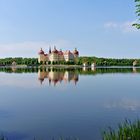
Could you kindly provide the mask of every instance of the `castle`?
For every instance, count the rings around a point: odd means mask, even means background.
[[[66,51],[64,52],[61,50],[58,51],[56,48],[55,46],[52,52],[50,47],[49,52],[47,55],[42,49],[41,47],[41,49],[38,54],[39,54],[38,62],[41,63],[41,61],[44,65],[45,64],[49,62],[70,62],[68,61],[73,62],[75,62],[79,56],[79,53],[76,48],[73,52],[69,51]]]

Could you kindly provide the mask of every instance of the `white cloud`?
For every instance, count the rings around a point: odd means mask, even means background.
[[[54,46],[54,45],[59,49],[74,49],[75,46],[70,42],[66,40],[56,40],[58,41],[50,42],[26,42],[20,43],[4,44],[0,44],[0,58],[7,57],[37,57],[38,53],[38,51],[41,49],[39,48],[43,48],[45,52],[48,52],[49,47],[51,46],[52,50]]]
[[[107,22],[109,23],[105,23],[104,27],[107,28],[117,28],[118,26],[118,24],[114,22]]]
[[[124,32],[122,33],[134,32],[138,32],[138,31],[134,26],[133,28],[132,24],[138,22],[136,21],[127,21],[125,22],[120,22],[122,23],[116,22],[108,22],[104,24],[104,28],[109,29],[118,30]]]

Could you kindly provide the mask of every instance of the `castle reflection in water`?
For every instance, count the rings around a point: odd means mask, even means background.
[[[68,70],[64,71],[59,71],[51,69],[47,70],[48,69],[42,70],[39,69],[38,74],[38,78],[41,84],[44,84],[42,83],[46,80],[45,79],[49,81],[49,85],[53,85],[56,86],[57,84],[62,82],[63,81],[66,83],[72,82],[76,85],[79,79],[79,77],[78,72],[72,71],[66,71]]]
[[[113,73],[111,74],[127,73],[140,74],[140,67],[108,67],[110,68],[102,67],[93,67],[95,68],[90,67],[72,68],[65,68],[57,67],[59,68],[48,67],[38,68],[40,67],[19,68],[21,67],[1,67],[0,70],[0,72],[13,73],[20,73],[24,74],[29,73],[38,73],[38,80],[39,80],[41,84],[45,84],[46,80],[47,81],[49,85],[53,85],[55,86],[60,83],[64,82],[65,83],[72,83],[76,85],[79,80],[81,75],[88,75],[93,76],[99,74],[104,74]]]

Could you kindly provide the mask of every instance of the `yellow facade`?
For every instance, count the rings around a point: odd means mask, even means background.
[[[70,61],[74,61],[72,62],[76,61],[79,56],[79,52],[75,49],[73,52],[69,51],[62,52],[61,49],[59,52],[55,47],[53,51],[50,50],[48,54],[45,54],[43,50],[41,49],[39,53],[38,63],[39,61],[39,63],[43,62],[41,63],[46,64],[46,62],[50,62],[48,61],[53,62],[59,62],[63,61],[67,62]]]
[[[48,71],[46,69],[45,71],[43,70],[44,71],[39,70],[38,73],[38,79],[41,83],[42,84],[44,83],[42,82],[46,79],[48,79],[50,85],[52,83],[54,86],[63,81],[66,83],[73,81],[75,84],[78,82],[79,77],[78,73],[76,73],[72,71],[71,72],[69,71],[57,71],[57,72],[52,70],[52,69]]]

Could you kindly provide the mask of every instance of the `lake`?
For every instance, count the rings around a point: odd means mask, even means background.
[[[38,140],[46,140],[59,139],[60,137],[73,139],[75,138],[79,138],[79,140],[102,140],[101,132],[110,126],[116,128],[120,122],[123,122],[126,118],[133,121],[140,117],[140,69],[132,68],[117,68],[77,69],[68,69],[50,68],[40,69],[34,68],[28,69],[4,68],[0,68],[0,133],[6,136],[10,140],[32,140],[35,138]]]

